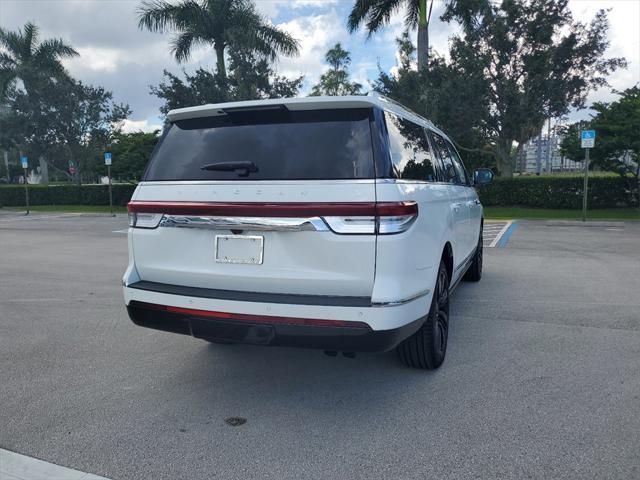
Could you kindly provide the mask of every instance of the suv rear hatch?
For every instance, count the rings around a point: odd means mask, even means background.
[[[136,267],[141,280],[171,285],[232,291],[308,295],[370,297],[373,289],[376,248],[376,215],[398,215],[404,206],[376,204],[374,153],[371,131],[372,108],[290,110],[281,104],[276,106],[221,109],[211,116],[175,120],[164,133],[130,205],[131,243]]]

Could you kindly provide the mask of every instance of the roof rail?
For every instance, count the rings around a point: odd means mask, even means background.
[[[376,98],[396,106],[410,113],[423,120],[433,127],[438,128],[431,121],[419,114],[398,102],[394,100],[375,91],[368,91],[367,96]]]

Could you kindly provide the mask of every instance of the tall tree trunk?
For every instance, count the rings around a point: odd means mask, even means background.
[[[497,166],[500,172],[500,176],[509,178],[513,177],[514,165],[514,159],[512,153],[513,140],[507,140],[502,142],[498,142],[497,149],[496,147]]]
[[[428,68],[429,44],[427,9],[427,0],[419,0],[419,13],[418,30],[417,49],[418,69]]]
[[[216,65],[217,72],[222,78],[226,80],[227,73],[226,72],[226,68],[224,54],[224,46],[220,47],[221,46],[214,46],[217,60]]]

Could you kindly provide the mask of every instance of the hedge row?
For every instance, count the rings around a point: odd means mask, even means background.
[[[31,205],[109,205],[108,185],[67,185],[55,186],[29,185],[29,197]],[[24,185],[0,186],[0,206],[21,206],[25,204],[25,198]],[[112,188],[113,200],[114,205],[125,206],[129,201],[136,186],[132,184],[113,184]]]
[[[583,179],[579,177],[520,177],[509,179],[496,179],[492,184],[478,189],[484,206],[513,206],[578,209],[582,206]],[[35,205],[109,205],[108,185],[86,185],[38,186],[29,186],[30,194],[30,204]],[[589,208],[611,208],[637,206],[637,188],[632,179],[610,176],[589,178]],[[15,185],[0,186],[0,206],[24,206],[24,187]],[[114,184],[113,189],[113,200],[115,205],[125,206],[133,194],[135,184]]]
[[[582,207],[583,189],[583,177],[575,176],[562,176],[554,177],[536,176],[534,177],[517,177],[509,179],[495,179],[493,183],[478,189],[482,203],[486,206],[515,206],[566,209],[578,209]],[[612,208],[637,206],[637,186],[632,178],[624,178],[617,176],[595,176],[589,178],[588,201],[589,208]]]

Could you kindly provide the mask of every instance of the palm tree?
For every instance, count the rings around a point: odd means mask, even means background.
[[[225,48],[230,47],[262,54],[274,60],[279,52],[286,55],[294,55],[298,53],[299,44],[292,36],[267,22],[256,10],[252,2],[248,0],[182,0],[177,4],[162,0],[145,0],[139,10],[139,27],[154,31],[172,30],[176,33],[171,42],[171,49],[178,63],[188,60],[193,47],[199,45],[213,45],[217,60],[217,72],[226,79]]]
[[[66,44],[60,39],[47,39],[38,43],[38,27],[29,21],[22,30],[14,32],[0,28],[0,100],[4,99],[8,91],[20,79],[27,93],[32,93],[33,89],[44,81],[65,78],[69,76],[61,62],[62,59],[77,56],[78,52]]]
[[[393,14],[402,7],[406,8],[405,26],[409,29],[413,29],[417,27],[418,33],[417,50],[418,68],[428,67],[429,43],[428,28],[433,4],[432,0],[427,12],[427,0],[356,0],[348,19],[348,29],[352,34],[364,22],[369,37],[388,24]]]

